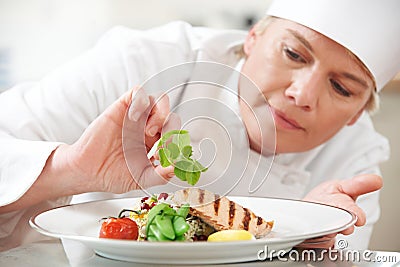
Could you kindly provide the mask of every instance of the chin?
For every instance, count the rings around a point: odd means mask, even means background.
[[[317,146],[309,147],[303,146],[293,145],[289,145],[286,143],[285,145],[281,145],[278,143],[276,147],[276,154],[291,153],[299,153],[308,151],[312,149]]]

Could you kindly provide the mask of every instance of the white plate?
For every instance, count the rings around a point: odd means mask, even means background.
[[[248,241],[211,243],[205,242],[143,242],[124,240],[118,240],[98,238],[101,225],[100,219],[109,216],[117,216],[120,210],[124,208],[132,208],[140,198],[113,199],[66,206],[49,210],[31,218],[30,223],[32,227],[41,233],[50,236],[80,241],[102,256],[119,260],[145,263],[178,264],[196,264],[227,263],[253,261],[265,257],[267,252],[269,257],[275,253],[282,253],[307,239],[341,231],[353,225],[356,219],[354,215],[344,210],[329,206],[306,202],[281,199],[246,197],[228,197],[232,200],[250,209],[267,220],[274,220],[275,224],[271,233],[264,239]]]

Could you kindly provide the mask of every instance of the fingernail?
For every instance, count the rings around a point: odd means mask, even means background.
[[[145,108],[147,108],[149,106],[150,102],[149,98],[148,97],[144,97],[146,98],[143,98],[142,102]]]
[[[131,119],[136,122],[137,121],[138,121],[141,115],[141,112],[137,111],[135,112],[133,113],[135,114],[133,114]]]
[[[153,126],[148,130],[148,134],[153,137],[154,136],[157,134],[158,130],[158,126]]]

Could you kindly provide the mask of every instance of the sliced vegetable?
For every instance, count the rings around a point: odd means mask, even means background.
[[[166,203],[160,203],[152,208],[148,214],[146,230],[147,241],[167,241],[184,240],[184,234],[189,230],[190,226],[186,221],[187,216],[189,211],[189,205],[184,205],[179,208],[178,211],[175,210]]]
[[[175,233],[174,228],[172,224],[171,218],[170,216],[156,215],[154,220],[155,224],[162,234],[169,239],[174,240],[175,238]]]
[[[189,204],[185,204],[183,205],[178,209],[177,214],[178,215],[184,218],[186,218],[188,214],[190,209],[190,205]]]
[[[147,239],[149,241],[154,241],[154,242],[159,240],[153,235],[152,236],[148,236]]]
[[[151,209],[148,214],[147,221],[148,221],[147,226],[148,226],[152,224],[155,217],[157,215],[163,210],[167,208],[168,207],[169,209],[169,205],[165,203],[161,203],[151,208]],[[147,233],[149,228],[147,227],[146,235],[148,235],[148,233]]]
[[[222,242],[233,241],[250,240],[254,240],[255,238],[249,231],[243,230],[221,230],[223,231],[216,232],[208,236],[207,242]]]
[[[162,202],[168,200],[169,194],[165,193],[162,193],[158,195],[146,196],[140,199],[140,208],[136,210],[126,209],[121,210],[117,218],[113,217],[104,218],[101,220],[106,220],[102,224],[99,235],[102,238],[128,239],[141,240],[146,239],[149,241],[178,241],[185,240],[185,233],[189,230],[190,226],[186,221],[190,208],[188,204],[182,206],[177,210],[165,202]],[[145,225],[145,231],[139,233],[139,228],[138,223],[141,229]]]
[[[150,225],[149,227],[154,235],[156,239],[156,241],[172,241],[166,237],[154,224]]]
[[[180,235],[182,236],[176,236],[175,241],[185,241],[185,239],[184,235]]]
[[[122,239],[126,239],[137,240],[139,234],[138,229],[136,222],[131,219],[126,217],[122,218],[114,218],[112,217],[105,220],[102,224],[100,231],[99,237],[101,238]]]
[[[190,226],[186,221],[184,217],[176,216],[175,216],[173,221],[173,225],[174,233],[178,236],[180,236],[187,232],[189,230]]]

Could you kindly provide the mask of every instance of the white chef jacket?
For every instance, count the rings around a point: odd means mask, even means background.
[[[168,67],[190,61],[212,61],[236,67],[239,61],[237,53],[247,33],[236,30],[221,30],[193,27],[183,22],[174,22],[164,26],[145,31],[138,31],[118,26],[105,34],[94,48],[81,56],[49,74],[39,82],[18,85],[0,95],[0,205],[5,205],[13,202],[23,195],[36,180],[52,151],[61,143],[71,144],[77,140],[90,123],[121,95],[129,89],[144,82],[151,76]],[[324,144],[304,153],[295,153],[276,155],[267,180],[250,193],[248,181],[241,180],[231,193],[237,195],[246,195],[300,199],[313,187],[328,179],[345,179],[361,173],[379,173],[378,164],[388,159],[389,149],[387,140],[375,131],[368,115],[364,114],[355,125],[343,129],[330,140]],[[0,250],[11,248],[21,244],[45,238],[30,228],[28,224],[29,218],[41,211],[61,205],[68,204],[71,200],[71,196],[59,199],[46,201],[27,209],[0,215]],[[356,230],[354,234],[346,238],[350,248],[367,248],[373,225],[379,217],[378,191],[359,198],[358,203],[367,215],[367,225]],[[254,152],[250,152],[249,157],[268,164],[271,158],[262,157]],[[116,196],[111,194],[87,194],[93,198]],[[167,186],[155,187],[154,191],[166,191]],[[249,170],[254,170],[255,163],[250,160]]]

